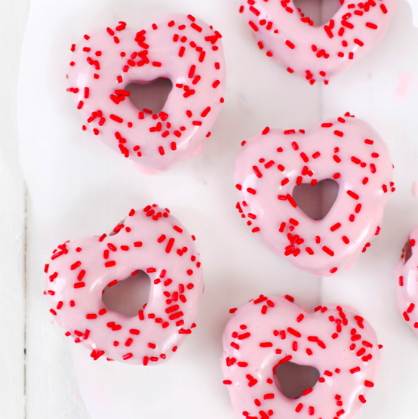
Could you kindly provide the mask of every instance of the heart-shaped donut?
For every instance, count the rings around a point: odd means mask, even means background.
[[[394,272],[397,282],[397,304],[398,310],[404,319],[418,337],[418,253],[416,249],[418,245],[418,227],[415,227],[410,233],[403,249],[400,261],[397,265]]]
[[[361,411],[367,396],[376,381],[380,365],[379,347],[374,330],[356,311],[339,307],[317,307],[314,313],[310,313],[292,303],[293,298],[267,297],[261,295],[237,310],[232,308],[233,315],[226,326],[223,336],[223,352],[222,366],[224,377],[224,384],[228,387],[234,410],[238,417],[249,419],[287,418],[319,418],[326,419],[351,418]],[[319,373],[319,378],[314,387],[306,389],[298,399],[287,398],[282,394],[280,384],[276,376],[275,367],[290,361],[296,364],[314,367]]]
[[[68,89],[86,121],[84,126],[108,146],[142,166],[161,171],[165,170],[178,161],[191,155],[206,137],[210,137],[210,130],[220,112],[225,86],[225,65],[220,33],[202,21],[190,15],[170,14],[162,17],[138,31],[127,28],[125,23],[121,22],[114,28],[103,28],[88,33],[80,42],[72,45],[73,54],[68,74],[70,87]],[[173,87],[161,112],[155,114],[149,109],[138,110],[129,99],[130,92],[124,89],[131,83],[148,83],[158,78],[166,78],[171,80]]]
[[[194,239],[168,210],[152,205],[140,211],[131,210],[128,217],[114,228],[112,234],[66,242],[54,250],[50,262],[45,266],[46,290],[51,306],[50,311],[56,320],[76,342],[92,348],[91,357],[96,360],[103,356],[109,359],[135,364],[152,365],[170,359],[193,328],[203,287],[202,273],[198,254],[194,244]],[[134,317],[128,317],[107,309],[102,299],[103,290],[139,272],[147,272],[151,285],[148,302]]]
[[[325,25],[318,27],[313,26],[313,21],[296,8],[292,0],[242,0],[240,11],[257,39],[259,48],[268,56],[287,68],[288,72],[297,74],[313,84],[317,81],[324,81],[326,85],[330,77],[344,70],[364,56],[382,40],[389,26],[395,11],[397,0],[369,0],[357,3],[349,0],[341,0],[341,6],[331,20]]]
[[[270,130],[268,127],[245,143],[236,163],[235,179],[240,198],[237,208],[253,232],[276,254],[284,257],[297,267],[317,275],[328,276],[336,273],[338,269],[348,267],[361,253],[366,251],[374,237],[379,234],[384,212],[390,193],[394,191],[392,176],[393,167],[391,163],[388,148],[378,134],[367,124],[347,115],[343,118],[329,120],[315,128],[307,135],[304,130]],[[298,206],[292,196],[294,187],[303,183],[314,185],[324,179],[334,179],[339,185],[338,195],[329,213],[321,220],[315,220],[307,216]]]

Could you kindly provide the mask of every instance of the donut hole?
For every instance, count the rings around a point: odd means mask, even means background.
[[[152,111],[153,114],[157,114],[161,112],[173,87],[171,80],[164,78],[158,78],[148,82],[139,81],[133,82],[126,86],[125,89],[130,92],[129,101],[140,111]]]
[[[294,187],[292,194],[292,196],[299,208],[310,218],[316,220],[321,220],[326,217],[326,216],[331,209],[338,195],[339,189],[338,183],[332,179],[326,179],[319,182],[314,186],[309,183],[303,183]]]
[[[410,240],[410,238],[408,238],[402,250],[401,259],[405,260],[404,261],[404,264],[406,264],[408,260],[412,257],[412,248]]]
[[[122,221],[118,223],[118,225],[107,235],[111,236],[114,236],[118,234],[123,227],[123,224],[125,220],[122,220]]]
[[[313,26],[322,26],[330,21],[341,6],[340,0],[292,0],[296,8],[300,9],[301,17],[308,17],[314,22]]]
[[[290,399],[295,399],[302,396],[302,393],[306,390],[315,386],[320,376],[319,370],[311,366],[305,366],[290,362],[286,362],[275,367],[276,385],[284,396]]]
[[[113,311],[128,317],[133,317],[138,315],[138,311],[144,307],[148,300],[150,291],[150,278],[144,271],[138,271],[135,275],[131,275],[127,278],[123,280],[118,280],[116,284],[113,284],[104,288],[102,296],[102,300],[107,310]]]

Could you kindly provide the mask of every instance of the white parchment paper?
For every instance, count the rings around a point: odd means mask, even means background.
[[[418,1],[416,0],[407,0],[409,3],[411,7],[413,14],[413,22],[416,27],[418,27]]]

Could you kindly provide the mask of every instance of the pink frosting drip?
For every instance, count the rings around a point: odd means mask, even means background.
[[[397,282],[397,286],[396,290],[397,294],[397,304],[398,310],[404,319],[418,337],[418,257],[418,253],[416,250],[416,246],[418,246],[418,227],[415,227],[410,233],[408,239],[411,253],[409,259],[405,262],[405,258],[401,258],[394,271]],[[404,251],[408,247],[405,246]]]
[[[273,417],[302,419],[315,418],[331,419],[336,417],[351,418],[361,411],[367,396],[377,379],[380,365],[379,347],[374,330],[355,310],[338,307],[318,307],[315,313],[310,313],[284,298],[260,296],[237,310],[227,324],[223,336],[224,352],[222,362],[224,381],[228,388],[234,409],[238,417],[267,419]],[[296,364],[315,367],[321,375],[314,388],[305,390],[299,399],[288,399],[279,391],[280,386],[273,369],[280,364],[290,361]]]
[[[199,258],[193,238],[167,209],[148,206],[142,211],[131,211],[128,217],[113,230],[117,234],[65,242],[54,251],[50,262],[45,266],[46,278],[46,292],[49,296],[51,312],[56,320],[75,340],[93,349],[91,355],[95,360],[103,355],[109,360],[115,360],[135,364],[158,364],[170,358],[195,326],[199,301],[204,288]],[[133,318],[106,309],[102,299],[102,292],[105,287],[125,279],[138,269],[148,273],[151,283],[148,304]]]
[[[201,20],[181,14],[170,14],[160,18],[140,31],[127,28],[123,22],[114,28],[105,28],[92,31],[72,47],[74,51],[68,74],[71,93],[78,108],[87,122],[85,127],[111,148],[137,163],[155,170],[166,170],[175,163],[191,155],[206,137],[210,137],[210,130],[220,112],[225,86],[225,65],[220,34]],[[161,77],[170,79],[173,84],[173,88],[162,111],[153,115],[148,110],[140,111],[131,103],[124,88],[134,82],[149,82]]]
[[[299,12],[292,0],[283,1],[275,0],[257,0],[251,1],[241,0],[242,5],[240,10],[251,29],[259,44],[259,48],[268,56],[287,68],[290,73],[295,73],[307,80],[312,84],[316,81],[324,81],[327,85],[329,77],[344,70],[364,56],[380,42],[384,36],[395,13],[397,0],[378,0],[358,3],[345,1],[330,21],[325,25],[318,27],[313,26],[312,20]]]
[[[394,189],[392,179],[393,168],[390,159],[388,147],[374,130],[364,122],[348,117],[329,120],[313,129],[308,135],[302,130],[271,130],[267,128],[245,143],[236,163],[235,179],[240,198],[237,207],[253,233],[275,253],[285,258],[297,267],[317,275],[330,276],[342,268],[348,268],[361,253],[366,251],[372,241],[379,233],[385,208],[390,194]],[[292,197],[293,188],[300,183],[314,183],[325,179],[333,179],[339,184],[339,191],[335,202],[328,214],[321,220],[314,220],[306,215],[296,204]]]

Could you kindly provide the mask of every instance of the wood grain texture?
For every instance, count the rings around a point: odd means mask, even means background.
[[[0,2],[0,75],[0,227],[1,234],[0,243],[0,284],[2,291],[0,297],[0,335],[2,339],[0,346],[0,417],[10,419],[25,417],[25,357],[24,353],[25,341],[25,224],[26,187],[20,168],[19,159],[16,106],[16,96],[20,48],[26,23],[29,1],[4,1]]]

